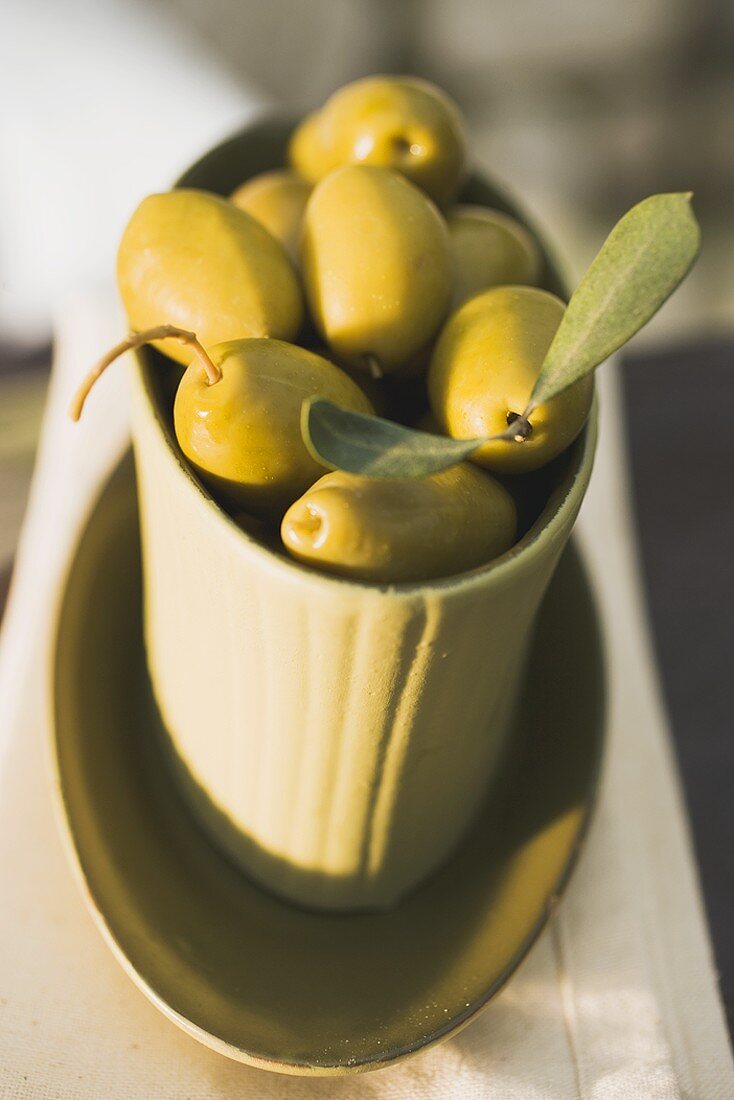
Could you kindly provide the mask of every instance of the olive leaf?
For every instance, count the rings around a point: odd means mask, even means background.
[[[690,205],[691,192],[653,195],[640,202],[624,215],[611,232],[572,296],[536,381],[525,416],[536,406],[558,395],[596,367],[629,340],[659,309],[687,274],[697,256],[700,245],[700,230]]]
[[[314,398],[302,404],[301,428],[304,441],[313,458],[327,467],[378,479],[411,478],[425,477],[456,464],[471,454],[485,439],[456,440],[409,428],[381,418],[344,409],[323,398]]]
[[[544,361],[525,413],[501,435],[461,440],[446,438],[341,408],[320,397],[303,404],[301,420],[302,436],[311,455],[325,467],[374,478],[421,478],[459,463],[485,442],[523,440],[532,429],[527,419],[537,405],[552,399],[595,368],[643,327],[681,282],[696,259],[700,244],[700,231],[690,204],[690,192],[653,195],[633,207],[616,225],[574,293]]]

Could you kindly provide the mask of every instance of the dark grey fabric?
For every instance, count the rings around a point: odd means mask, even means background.
[[[730,1032],[734,1029],[734,725],[732,711],[734,688],[734,341],[721,339],[627,358],[622,368],[637,524],[655,645],[689,811]]]

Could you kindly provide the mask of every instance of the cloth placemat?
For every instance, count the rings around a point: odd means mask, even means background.
[[[197,1044],[162,1017],[125,976],[98,934],[70,875],[55,827],[46,756],[50,627],[64,572],[91,500],[128,441],[124,370],[112,371],[95,392],[81,425],[73,426],[65,415],[70,394],[88,364],[119,335],[121,321],[105,295],[70,300],[59,317],[55,360],[39,455],[0,647],[0,1095],[7,1100],[176,1100],[343,1098],[469,1100],[733,1100],[734,1074],[682,804],[650,652],[630,522],[616,378],[608,366],[603,380],[601,444],[594,479],[578,528],[604,617],[611,690],[609,739],[600,801],[583,856],[559,911],[515,977],[478,1019],[455,1038],[405,1064],[351,1079],[307,1080],[274,1075],[233,1063]]]

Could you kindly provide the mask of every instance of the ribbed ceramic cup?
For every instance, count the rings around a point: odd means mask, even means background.
[[[579,440],[551,471],[552,484],[543,488],[545,505],[516,547],[488,566],[440,582],[384,588],[329,577],[295,563],[247,535],[216,505],[184,462],[173,436],[170,411],[170,371],[153,352],[144,352],[132,374],[133,426],[142,528],[147,656],[156,699],[170,738],[171,755],[185,796],[208,833],[247,873],[287,899],[310,907],[351,910],[390,907],[434,870],[457,845],[501,768],[536,612],[571,530],[591,474],[596,434],[595,414]],[[266,121],[211,152],[181,182],[226,194],[248,176],[283,163],[287,126]],[[517,213],[511,202],[475,179],[464,198]],[[559,277],[548,262],[545,285],[559,290]]]

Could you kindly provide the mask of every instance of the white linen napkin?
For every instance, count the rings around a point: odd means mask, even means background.
[[[58,319],[56,356],[34,483],[0,647],[0,1093],[15,1100],[170,1100],[352,1098],[454,1100],[732,1100],[734,1075],[684,814],[650,651],[631,530],[618,397],[611,368],[604,374],[601,443],[594,480],[579,527],[603,613],[611,679],[610,735],[600,802],[583,856],[559,911],[518,973],[482,1015],[458,1036],[402,1065],[354,1078],[322,1080],[289,1078],[238,1065],[197,1044],[160,1015],[124,974],[99,936],[70,875],[54,825],[45,756],[48,733],[45,692],[51,616],[65,569],[90,501],[127,442],[123,369],[112,370],[97,388],[81,424],[73,427],[65,415],[70,394],[88,364],[119,335],[121,322],[107,297],[69,301]]]

